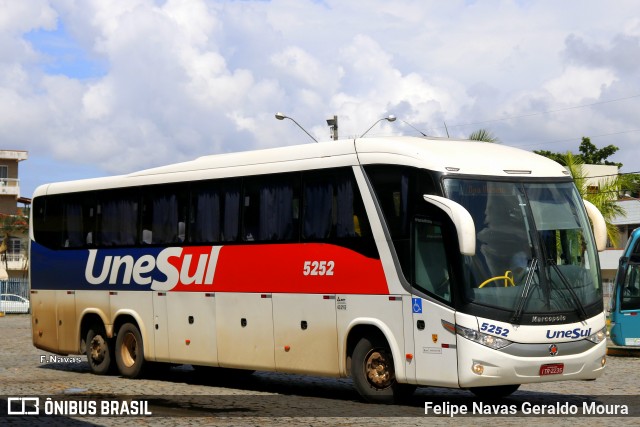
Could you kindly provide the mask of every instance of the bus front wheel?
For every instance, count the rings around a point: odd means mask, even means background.
[[[140,376],[144,363],[144,352],[141,334],[136,326],[130,323],[125,323],[119,330],[117,334],[115,351],[116,355],[116,364],[121,375],[128,378],[136,378]]]
[[[94,374],[101,375],[105,375],[110,372],[112,365],[112,343],[107,337],[104,328],[95,325],[90,327],[87,333],[85,342],[87,359],[91,370]]]
[[[357,390],[366,401],[377,403],[394,403],[411,395],[416,387],[408,384],[401,384],[396,381],[393,357],[386,340],[380,337],[363,337],[356,345],[352,353],[351,366],[351,375]]]

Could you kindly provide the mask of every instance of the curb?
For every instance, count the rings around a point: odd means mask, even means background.
[[[607,349],[607,355],[611,356],[634,357],[640,357],[640,347],[634,347],[612,346],[608,346]]]

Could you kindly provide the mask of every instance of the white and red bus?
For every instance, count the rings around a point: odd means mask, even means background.
[[[584,203],[565,168],[535,154],[496,144],[444,139],[399,137],[345,140],[213,156],[121,176],[42,185],[34,193],[31,235],[31,298],[34,346],[57,354],[86,354],[93,373],[104,374],[115,368],[125,377],[138,377],[150,362],[308,374],[352,378],[358,391],[368,400],[390,402],[421,385],[469,389],[479,395],[508,395],[521,384],[562,380],[593,380],[602,374],[605,364],[605,320],[596,241],[603,247],[604,220],[592,204]]]

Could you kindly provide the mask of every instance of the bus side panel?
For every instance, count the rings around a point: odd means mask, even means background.
[[[302,373],[331,376],[339,376],[335,295],[316,294],[273,294],[273,301],[275,349],[275,359],[276,369],[281,372]]]
[[[75,291],[57,290],[56,293],[56,323],[58,330],[58,352],[66,354],[78,354],[80,351],[79,329],[77,326],[75,296]]]
[[[142,338],[145,358],[147,360],[154,360],[155,356],[154,351],[154,336],[152,331],[155,330],[153,326],[153,311],[152,292],[142,291],[110,291],[110,317],[115,324],[119,315],[125,315],[133,317],[138,325]]]
[[[152,330],[149,335],[153,335],[153,345],[149,346],[153,348],[153,358],[150,354],[148,359],[160,362],[170,362],[169,343],[169,328],[168,305],[168,293],[163,291],[151,291],[153,311]]]
[[[262,370],[275,370],[272,301],[271,294],[247,293],[224,293],[220,292],[215,295],[216,311],[216,324],[219,365],[223,367]]]
[[[169,346],[170,362],[200,365],[217,366],[217,349],[215,315],[215,299],[213,293],[190,292],[167,292]]]
[[[346,362],[347,350],[346,345],[349,332],[357,325],[371,325],[376,327],[385,335],[394,358],[397,379],[404,383],[408,382],[405,370],[405,357],[403,304],[400,296],[378,295],[336,295],[337,317],[341,374],[346,376],[347,370]]]
[[[56,307],[56,296],[57,292],[53,290],[43,290],[32,290],[31,295],[32,325],[33,343],[35,347],[55,353],[59,350],[56,321],[57,316]]]
[[[415,343],[414,358],[416,369],[416,378],[417,384],[424,385],[458,388],[457,342],[456,334],[445,329],[443,321],[451,325],[456,324],[456,313],[452,309],[421,298],[421,304],[413,309],[413,331]],[[420,321],[424,322],[424,326],[419,328],[417,326]],[[414,301],[417,303],[418,298]]]

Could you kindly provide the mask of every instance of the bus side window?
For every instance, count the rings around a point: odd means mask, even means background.
[[[370,237],[371,233],[363,202],[352,172],[346,168],[339,168],[305,173],[303,177],[302,233],[303,240],[315,241],[320,240]]]
[[[34,235],[35,241],[42,245],[53,249],[57,249],[63,246],[63,236],[61,235],[62,213],[62,205],[60,196],[41,196],[33,199],[33,209]]]
[[[83,236],[83,214],[81,200],[68,200],[64,205],[64,242],[63,246],[67,248],[74,248],[83,247],[85,243]]]
[[[621,297],[621,310],[636,310],[640,309],[640,265],[636,264],[629,264],[625,278],[623,291]]]
[[[445,244],[441,225],[435,222],[429,220],[416,218],[414,225],[413,272],[413,284],[417,289],[429,294],[434,295],[448,302],[451,302],[451,289],[449,267],[445,248]]]
[[[404,276],[407,281],[411,281],[410,229],[412,217],[417,213],[424,213],[425,204],[423,194],[437,194],[432,176],[426,171],[405,166],[391,165],[367,165],[365,169],[381,210]]]
[[[240,222],[240,183],[235,184],[237,185],[225,186],[224,195],[223,220],[222,229],[222,240],[226,242],[232,242],[237,240],[239,236]]]
[[[248,241],[289,241],[297,239],[298,229],[298,212],[299,198],[297,185],[299,174],[284,174],[267,177],[258,176],[245,179],[244,191],[243,240]]]
[[[204,243],[214,243],[221,241],[221,217],[220,213],[221,209],[221,199],[219,189],[212,184],[193,190],[191,194],[189,229],[189,242]]]
[[[322,179],[322,176],[306,174],[304,178],[303,190],[302,225],[302,235],[303,239],[326,239],[330,236],[332,224],[333,200],[333,183],[326,179]]]
[[[96,207],[96,214],[97,230],[99,234],[99,238],[96,243],[104,247],[115,246],[134,246],[137,242],[139,200],[136,192],[130,191],[123,194],[122,190],[101,193],[97,196],[98,200]]]
[[[238,239],[240,222],[240,195],[241,181],[237,179],[227,179],[225,180],[205,181],[198,184],[192,188],[190,203],[190,214],[187,232],[189,243],[195,243],[211,244],[222,242],[233,242]]]
[[[172,186],[156,186],[145,189],[143,198],[142,217],[142,242],[145,244],[157,244],[180,243],[184,241],[185,226],[186,220],[186,198],[180,188]]]
[[[76,248],[89,247],[93,246],[93,231],[95,227],[95,203],[91,193],[75,193],[60,198],[56,198],[57,203],[62,210],[63,221],[62,222],[62,247],[69,248]]]
[[[340,238],[349,237],[353,237],[357,235],[355,225],[356,221],[358,221],[358,229],[360,226],[358,216],[354,209],[354,199],[353,184],[351,180],[342,178],[338,180],[335,193],[335,203],[336,207],[335,214],[336,237]]]

